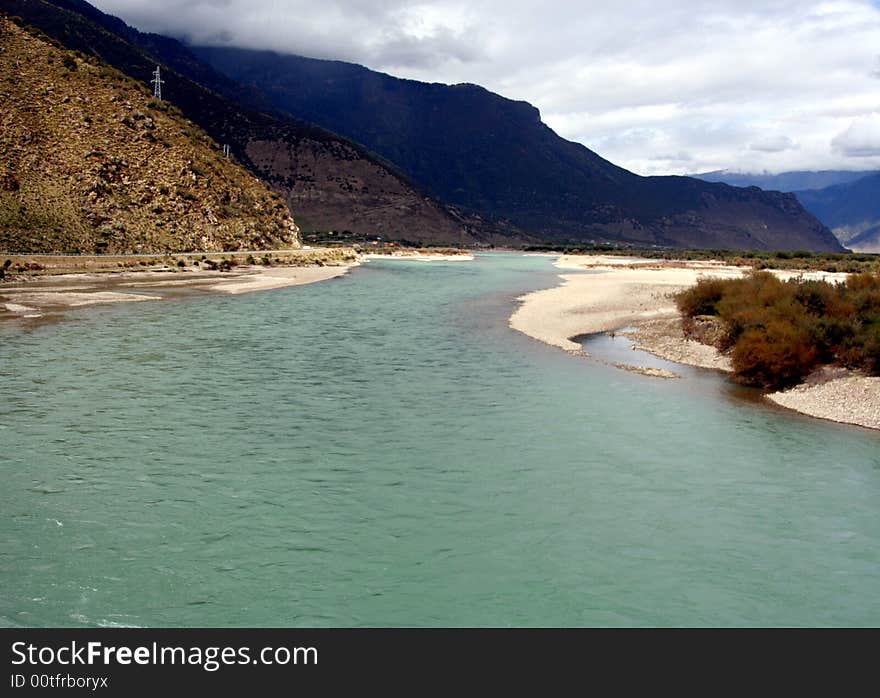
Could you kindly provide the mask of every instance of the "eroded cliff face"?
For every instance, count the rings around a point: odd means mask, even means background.
[[[168,103],[154,100],[145,87],[106,65],[56,47],[5,18],[0,21],[0,249],[11,252],[121,253],[255,249],[299,246],[299,232],[284,201],[241,166],[223,157],[220,147]]]

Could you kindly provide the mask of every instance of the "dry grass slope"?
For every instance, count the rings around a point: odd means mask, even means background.
[[[64,50],[0,15],[0,250],[11,252],[60,253],[154,253],[299,247],[299,232],[283,200],[236,163],[223,158],[219,146],[168,103],[154,100],[145,86],[96,61]]]

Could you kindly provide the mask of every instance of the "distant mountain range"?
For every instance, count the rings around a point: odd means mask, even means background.
[[[788,192],[796,192],[806,190],[822,189],[826,187],[853,182],[868,175],[878,173],[874,171],[854,171],[834,170],[812,171],[793,171],[776,174],[760,173],[761,174],[732,172],[727,170],[719,170],[710,172],[691,175],[697,178],[711,182],[721,182],[740,187],[756,186],[765,190]]]
[[[833,231],[840,241],[853,250],[871,252],[880,251],[880,236],[877,229],[880,224],[880,171],[796,171],[777,174],[741,174],[722,170],[696,175],[709,181],[722,181],[735,186],[754,186],[794,193],[805,208]]]
[[[23,18],[66,47],[102,59],[129,76],[146,83],[158,63],[166,76],[165,97],[220,144],[229,144],[236,159],[283,195],[303,231],[333,229],[424,242],[519,244],[541,240],[575,244],[612,241],[624,244],[737,249],[806,249],[835,252],[842,249],[829,230],[804,210],[794,195],[740,188],[683,177],[640,177],[610,163],[583,146],[562,139],[541,122],[539,112],[528,103],[508,100],[474,85],[447,86],[402,80],[349,64],[233,49],[190,49],[174,39],[140,32],[80,0],[0,0],[0,9]]]
[[[867,247],[875,246],[878,240],[876,229],[880,224],[880,173],[875,173],[857,180],[820,189],[795,192],[799,199],[808,210],[834,230],[835,234],[850,248],[867,251]]]
[[[850,248],[856,251],[875,253],[880,253],[880,224],[866,229],[852,237],[847,244]]]

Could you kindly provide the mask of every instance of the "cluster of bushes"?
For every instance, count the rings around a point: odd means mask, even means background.
[[[685,319],[686,330],[694,325],[694,319],[703,316],[715,317],[720,326],[714,343],[721,351],[729,351],[736,377],[743,383],[778,388],[797,384],[820,364],[834,364],[863,370],[872,375],[880,375],[880,275],[868,273],[854,274],[841,284],[795,279],[784,282],[768,272],[754,271],[741,279],[706,278],[677,296],[677,304]]]
[[[238,261],[232,257],[228,259],[224,258],[219,262],[207,258],[203,256],[201,263],[211,271],[229,272],[234,268],[238,266]]]
[[[880,255],[867,253],[816,253],[805,250],[791,251],[744,251],[713,249],[691,250],[652,247],[642,248],[621,243],[620,245],[604,244],[576,245],[529,245],[522,249],[528,252],[556,252],[568,254],[602,254],[609,253],[620,256],[634,256],[660,260],[721,261],[731,265],[751,267],[757,269],[812,270],[834,272],[857,273],[871,271],[880,273]]]

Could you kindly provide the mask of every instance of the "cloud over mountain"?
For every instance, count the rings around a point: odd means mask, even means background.
[[[534,0],[426,0],[416,3],[399,0],[326,0],[322,2],[255,0],[97,0],[96,4],[143,29],[184,36],[195,43],[259,48],[356,62],[403,77],[451,83],[473,82],[515,99],[526,99],[541,109],[544,120],[565,137],[582,142],[619,164],[646,174],[732,168],[764,170],[880,167],[880,153],[849,144],[865,134],[855,125],[880,108],[877,86],[880,6],[868,0],[714,0],[671,0],[661,3],[639,0],[539,3]]]

